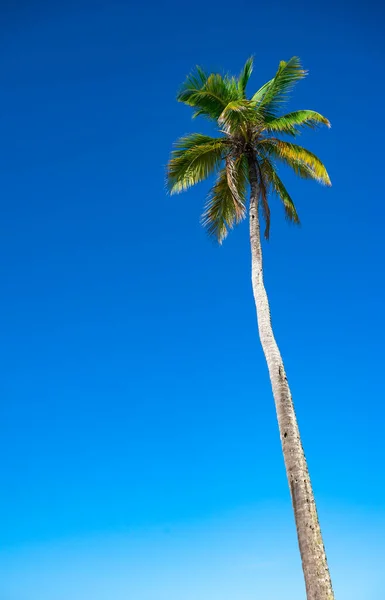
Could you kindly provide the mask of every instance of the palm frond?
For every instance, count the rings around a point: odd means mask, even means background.
[[[226,133],[235,134],[240,131],[242,132],[248,125],[255,126],[261,123],[261,117],[255,109],[255,103],[245,99],[239,99],[241,100],[236,100],[229,103],[222,112],[218,119],[218,124],[221,125]]]
[[[201,220],[202,224],[206,229],[209,235],[217,239],[219,243],[222,243],[231,228],[245,218],[246,213],[245,198],[247,183],[247,166],[243,157],[233,158],[227,157],[225,167],[220,171],[216,182],[209,194]]]
[[[238,87],[241,95],[244,99],[246,96],[246,87],[252,73],[253,69],[253,57],[250,57],[246,62],[239,76],[238,81]]]
[[[293,201],[278,174],[274,165],[267,158],[261,163],[261,168],[272,190],[278,197],[282,201],[287,219],[297,224],[301,224]]]
[[[196,133],[180,138],[176,143],[167,168],[167,181],[169,190],[171,194],[178,193],[185,190],[208,177],[218,166],[221,160],[226,153],[229,144],[225,138],[216,138]]]
[[[272,85],[273,79],[267,82],[255,93],[254,94],[251,99],[253,101],[258,105],[260,104],[271,85]]]
[[[270,233],[270,224],[271,220],[270,213],[270,209],[268,201],[268,187],[266,183],[265,175],[261,168],[259,161],[256,161],[257,166],[258,182],[259,187],[260,199],[259,205],[261,209],[265,224],[264,236],[268,241]]]
[[[245,205],[245,198],[246,186],[248,178],[248,172],[246,160],[241,156],[234,157],[230,154],[225,157],[225,166],[228,186],[238,206]]]
[[[281,60],[275,77],[260,88],[252,98],[257,104],[259,109],[264,115],[272,117],[277,116],[277,112],[284,102],[288,100],[288,95],[296,83],[305,77],[307,73],[302,67],[299,58],[293,57],[287,62]]]
[[[201,68],[197,67],[195,72],[189,75],[185,82],[180,89],[177,96],[177,100],[197,109],[193,116],[203,115],[215,120],[217,120],[230,101],[240,98],[240,94],[238,88],[235,78],[223,77],[220,74],[214,73],[207,76]]]
[[[284,162],[287,165],[292,168],[297,175],[306,179],[313,179],[325,185],[331,186],[331,182],[325,166],[317,156],[301,146],[274,138],[263,140],[259,143],[258,149],[262,156],[266,154]]]
[[[321,125],[325,125],[330,128],[331,126],[329,120],[319,113],[309,110],[298,110],[279,117],[266,118],[265,132],[277,132],[289,134],[294,136],[298,134],[300,127],[307,127],[311,129],[315,129]]]

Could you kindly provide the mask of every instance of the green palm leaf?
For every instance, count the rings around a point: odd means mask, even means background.
[[[325,125],[330,128],[331,126],[329,120],[317,112],[309,110],[298,110],[279,117],[267,118],[266,121],[265,131],[270,132],[277,132],[290,134],[295,136],[299,133],[298,128],[301,127],[306,127],[314,129],[321,125]]]
[[[273,192],[279,197],[283,204],[286,216],[289,220],[297,224],[301,224],[294,203],[282,181],[278,175],[274,165],[268,160],[264,160],[261,166],[267,180],[271,187]]]
[[[206,229],[209,235],[217,239],[219,243],[222,243],[231,228],[245,218],[246,212],[245,198],[247,183],[247,165],[245,159],[242,157],[235,159],[227,157],[226,166],[219,171],[218,178],[209,195],[207,200],[201,222]]]
[[[265,228],[264,235],[265,239],[269,240],[270,228],[270,209],[268,199],[268,188],[266,179],[265,174],[261,167],[261,164],[258,160],[256,163],[258,180],[259,190],[259,207],[262,211],[263,216],[265,224]]]
[[[296,174],[301,177],[307,179],[313,179],[325,185],[331,186],[331,182],[328,174],[326,168],[317,156],[301,146],[273,138],[264,140],[259,143],[258,151],[263,155],[264,153],[283,162],[293,169]]]
[[[230,102],[225,108],[218,119],[218,124],[221,125],[226,133],[235,134],[240,131],[242,131],[244,135],[247,135],[247,129],[253,124],[256,126],[261,124],[261,117],[255,109],[255,103],[249,100],[243,99]]]
[[[246,62],[242,70],[238,79],[238,87],[241,95],[244,99],[246,96],[246,87],[252,73],[253,69],[253,57],[250,57]]]
[[[297,57],[293,57],[287,62],[281,60],[275,77],[264,85],[252,98],[258,105],[258,109],[265,115],[270,116],[276,116],[277,112],[284,102],[286,102],[289,94],[295,84],[306,76],[306,72],[302,67],[300,61]]]
[[[177,96],[177,100],[197,109],[193,116],[203,115],[215,120],[217,120],[229,102],[240,98],[240,93],[235,78],[223,77],[219,74],[215,73],[207,76],[201,68],[197,67],[196,72],[189,76],[181,88]]]
[[[226,153],[229,144],[225,138],[214,138],[204,135],[195,133],[179,139],[176,143],[167,168],[167,181],[169,190],[171,194],[178,193],[185,190],[208,177],[218,166],[221,160]]]

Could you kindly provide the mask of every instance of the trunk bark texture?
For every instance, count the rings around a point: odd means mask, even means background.
[[[256,305],[258,326],[261,343],[268,367],[276,409],[284,459],[294,512],[307,596],[307,600],[335,600],[313,493],[292,399],[281,355],[272,330],[269,303],[263,280],[262,255],[258,206],[259,196],[259,188],[258,167],[254,157],[250,154],[248,160],[251,191],[249,215],[250,221],[250,237],[252,261],[252,285]]]

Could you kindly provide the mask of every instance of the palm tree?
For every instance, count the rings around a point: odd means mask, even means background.
[[[178,193],[203,180],[217,170],[216,181],[208,196],[201,222],[210,235],[222,243],[231,228],[245,218],[247,213],[247,193],[250,189],[248,208],[252,266],[251,271],[260,340],[267,363],[275,402],[283,453],[294,513],[308,600],[333,600],[334,596],[313,493],[292,399],[282,359],[272,328],[269,303],[263,280],[262,252],[260,230],[260,214],[263,218],[265,239],[269,237],[270,221],[269,197],[274,194],[282,201],[287,219],[299,224],[299,218],[293,201],[278,174],[277,167],[280,163],[291,167],[298,176],[331,185],[325,166],[313,153],[294,143],[279,138],[280,133],[295,138],[302,128],[314,128],[323,124],[330,127],[329,121],[319,113],[309,110],[300,110],[281,115],[280,110],[293,86],[306,75],[298,58],[294,57],[287,62],[280,62],[276,75],[249,98],[246,94],[246,87],[253,68],[253,58],[248,59],[238,78],[214,73],[208,74],[199,67],[188,77],[178,93],[177,100],[194,108],[194,117],[202,116],[214,121],[219,130],[219,138],[195,133],[180,138],[176,143],[168,164],[167,177],[170,193]]]

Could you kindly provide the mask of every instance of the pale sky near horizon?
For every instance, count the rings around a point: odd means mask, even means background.
[[[2,589],[2,600],[16,600],[27,598],[34,600],[58,600],[91,598],[95,600],[135,598],[169,600],[205,598],[215,600],[231,600],[235,597],[251,600],[255,598],[281,598],[283,593],[287,599],[305,598],[302,573],[289,506],[265,506],[257,505],[179,525],[165,523],[155,528],[128,531],[113,535],[102,533],[70,539],[64,538],[43,543],[12,548],[0,554]],[[373,526],[373,520],[358,512],[330,511],[321,502],[324,531],[327,537],[329,560],[333,575],[336,596],[339,600],[382,599],[385,586],[383,559],[385,552],[385,542],[381,532],[385,525],[383,515],[376,514],[378,526]]]

